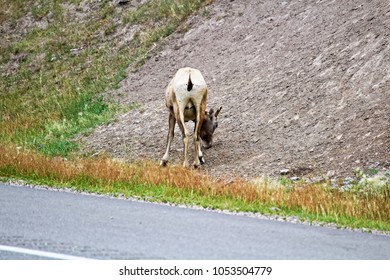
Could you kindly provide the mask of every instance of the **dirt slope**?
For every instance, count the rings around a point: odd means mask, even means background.
[[[310,174],[325,174],[337,176],[349,176],[356,167],[365,168],[390,169],[390,3],[386,0],[363,1],[294,0],[290,1],[259,0],[233,1],[216,0],[207,10],[189,20],[187,32],[172,35],[163,49],[152,58],[136,73],[129,72],[120,89],[109,94],[124,103],[138,102],[142,107],[117,117],[118,121],[99,128],[84,141],[86,149],[95,153],[106,153],[118,158],[131,159],[147,158],[158,161],[164,153],[168,126],[164,97],[165,87],[177,69],[185,65],[201,69],[210,89],[207,107],[223,105],[214,148],[205,151],[205,170],[214,175],[226,175],[235,174],[249,178],[264,175],[278,175],[282,168],[288,168],[298,176]],[[182,147],[180,133],[177,127],[171,154],[171,162],[178,162],[181,157]]]

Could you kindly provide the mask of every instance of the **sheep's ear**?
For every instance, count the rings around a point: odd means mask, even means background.
[[[212,116],[214,112],[214,109],[212,107],[209,111],[209,115]]]
[[[218,108],[215,114],[215,117],[217,117],[220,112],[222,108],[222,106]]]

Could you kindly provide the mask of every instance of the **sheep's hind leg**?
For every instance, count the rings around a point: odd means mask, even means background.
[[[195,153],[194,166],[197,169],[200,165],[205,163],[203,155],[201,150],[200,135],[200,131],[203,121],[203,117],[200,112],[205,112],[206,108],[206,106],[207,90],[200,99],[198,98],[192,100],[193,103],[196,109],[196,116],[194,134],[193,136],[194,140],[194,148]]]
[[[169,160],[169,153],[171,144],[174,137],[174,132],[175,124],[176,122],[174,117],[173,114],[169,113],[169,129],[167,139],[167,146],[166,151],[160,163],[160,166],[166,166]]]
[[[182,133],[183,142],[184,148],[184,158],[183,167],[189,167],[188,154],[189,137],[189,133],[185,125],[184,120],[184,107],[179,113],[179,119],[178,124],[180,129]]]

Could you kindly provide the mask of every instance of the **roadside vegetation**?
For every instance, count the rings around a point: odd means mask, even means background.
[[[0,146],[0,177],[23,179],[29,182],[57,187],[67,187],[77,190],[117,196],[135,197],[152,201],[168,202],[177,204],[198,205],[208,208],[253,212],[283,216],[296,216],[303,220],[330,223],[334,223],[340,226],[356,228],[376,229],[384,231],[390,231],[390,193],[388,187],[371,192],[362,191],[358,189],[347,191],[337,188],[331,188],[330,185],[297,183],[284,187],[276,182],[264,180],[255,184],[238,178],[234,180],[216,180],[208,176],[203,172],[172,165],[162,169],[157,163],[145,162],[140,162],[129,165],[125,163],[107,158],[76,158],[70,161],[59,157],[52,158],[30,151],[22,149]]]
[[[34,184],[43,184],[55,187],[69,187],[77,190],[117,196],[136,197],[148,200],[200,206],[215,209],[256,212],[284,217],[293,215],[303,220],[335,223],[342,227],[363,228],[390,231],[390,200],[389,173],[377,182],[366,180],[361,173],[355,181],[350,182],[348,189],[333,188],[329,182],[313,184],[301,182],[292,183],[284,178],[278,181],[264,180],[254,183],[237,178],[233,180],[217,180],[198,170],[190,170],[175,166],[160,168],[156,163],[140,162],[128,164],[107,158],[87,158],[78,154],[77,135],[88,133],[97,126],[114,120],[116,114],[135,108],[138,104],[121,105],[105,93],[120,86],[120,81],[125,78],[127,69],[135,71],[161,46],[168,35],[182,28],[181,23],[189,16],[202,9],[206,10],[211,0],[151,0],[133,8],[116,7],[113,1],[98,1],[64,0],[60,1],[38,0],[1,0],[0,23],[9,29],[0,45],[0,176],[2,180],[21,179]],[[21,17],[27,18],[30,22],[24,26],[23,33],[18,29],[22,24]]]

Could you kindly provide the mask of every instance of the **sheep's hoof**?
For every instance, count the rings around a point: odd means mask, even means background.
[[[168,161],[166,160],[161,160],[160,165],[160,166],[165,167],[167,166]]]
[[[205,161],[203,156],[202,156],[198,158],[200,159],[199,160],[201,165],[205,164]]]

